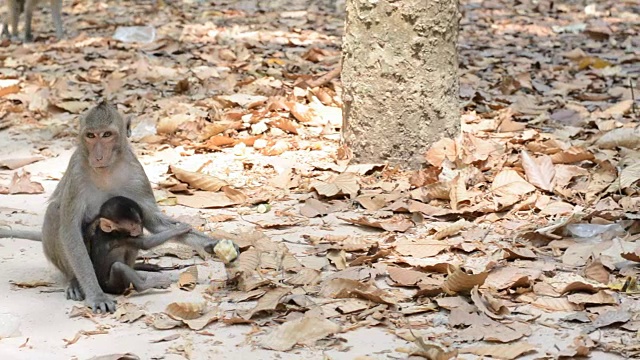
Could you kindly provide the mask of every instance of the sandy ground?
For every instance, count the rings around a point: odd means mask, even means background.
[[[131,352],[143,359],[184,359],[182,355],[169,353],[169,349],[192,343],[192,359],[319,359],[326,355],[333,359],[350,359],[368,354],[374,358],[385,358],[392,352],[397,358],[403,355],[393,351],[398,347],[406,347],[407,343],[381,329],[361,329],[339,335],[350,348],[348,352],[295,349],[288,354],[266,350],[248,344],[255,334],[249,325],[210,324],[205,330],[216,335],[210,336],[199,335],[188,329],[160,331],[148,326],[140,320],[131,324],[118,322],[111,316],[95,318],[96,323],[86,318],[70,318],[69,313],[73,306],[82,304],[65,299],[63,279],[52,265],[48,263],[42,252],[40,243],[16,239],[2,239],[0,246],[0,314],[12,314],[20,320],[19,335],[0,340],[0,359],[88,359],[94,356]],[[73,148],[71,140],[49,140],[45,133],[30,133],[31,142],[24,136],[11,134],[3,130],[0,134],[0,159],[34,155],[37,147],[46,147],[57,156],[23,167],[32,174],[32,179],[43,184],[46,193],[35,195],[0,195],[0,225],[10,225],[19,228],[39,230],[46,206],[46,201],[58,182],[48,177],[60,175],[65,169]],[[167,291],[151,291],[130,297],[128,301],[143,306],[150,313],[163,311],[167,304],[178,301],[203,301],[202,292],[207,286],[208,279],[225,280],[225,271],[221,263],[211,259],[205,266],[199,266],[199,285],[193,293],[180,290],[174,285]],[[152,182],[159,181],[168,164],[143,156],[141,160]],[[12,289],[10,281],[29,282],[38,280],[54,282],[54,286],[29,289]],[[97,330],[100,325],[109,326],[108,333],[82,337],[74,344],[67,346],[63,339],[73,339],[77,332]],[[171,214],[195,214],[197,210],[181,207],[165,208]],[[13,171],[0,169],[0,183],[6,184],[10,181]],[[180,338],[169,342],[151,343],[174,333],[182,334]],[[233,230],[238,224],[228,224],[226,230]],[[221,213],[219,209],[203,213]],[[277,231],[270,235],[277,239]],[[176,259],[165,259],[176,264]],[[232,310],[235,304],[226,304]]]
[[[12,337],[0,339],[0,359],[89,359],[96,356],[131,352],[143,359],[297,359],[391,359],[407,358],[407,354],[397,351],[414,347],[383,328],[361,328],[337,335],[343,344],[338,351],[298,347],[287,353],[265,350],[255,345],[255,340],[272,329],[261,331],[249,325],[227,325],[217,322],[206,327],[207,336],[187,329],[157,330],[139,320],[133,323],[120,323],[112,315],[97,316],[92,319],[80,317],[69,318],[69,314],[73,307],[82,304],[65,299],[63,289],[65,285],[59,273],[45,259],[39,243],[27,240],[3,239],[0,243],[0,333],[8,328],[1,319],[13,318],[19,320],[19,327]],[[17,135],[8,131],[0,131],[0,159],[36,155],[38,149],[47,148],[47,159],[24,167],[32,174],[32,179],[43,184],[46,193],[35,195],[0,195],[0,225],[27,229],[40,229],[47,199],[57,184],[55,177],[59,177],[65,169],[74,146],[70,138],[51,140],[45,131],[36,130],[25,135]],[[199,284],[195,291],[185,292],[172,285],[171,289],[150,291],[127,298],[119,297],[119,303],[127,301],[142,306],[149,314],[163,311],[168,304],[175,302],[203,301],[203,292],[211,280],[224,280],[227,274],[219,261],[211,260],[199,267]],[[165,155],[159,156],[141,155],[140,158],[152,183],[160,182],[169,164],[180,158]],[[573,338],[558,339],[551,328],[542,327],[526,340],[550,351]],[[294,242],[303,234],[316,231],[320,226],[300,227],[264,232],[277,242],[286,237]],[[442,314],[432,314],[429,321],[434,327],[420,330],[422,336],[447,332],[446,321]],[[333,216],[321,220],[332,226],[332,233],[355,233],[361,230],[355,227],[340,225]],[[10,282],[32,282],[41,280],[55,283],[52,287],[42,287],[27,289],[15,289]],[[221,230],[231,231],[254,227],[250,223],[229,222],[215,226]],[[162,208],[168,213],[176,216],[197,214],[197,210],[178,206]],[[254,306],[252,302],[237,304],[226,302],[215,304],[228,311]],[[77,342],[67,345],[64,339],[71,340],[81,331],[93,331],[103,329],[106,333],[80,337]],[[11,170],[0,170],[0,184],[8,184],[13,174]],[[620,358],[612,355],[595,352],[592,358],[606,360]],[[269,220],[271,213],[249,216],[250,221]],[[235,213],[234,209],[201,211],[205,214]],[[162,258],[161,264],[166,265],[180,263],[176,258]],[[303,248],[286,242],[293,252],[299,255]],[[180,334],[176,339],[165,342],[154,342],[174,334]],[[200,259],[195,258],[181,263],[201,263]],[[460,359],[472,359],[477,357],[466,355]],[[286,204],[277,204],[273,206],[289,206],[296,201]],[[540,358],[532,355],[520,359]],[[173,271],[172,276],[177,278],[178,271]]]

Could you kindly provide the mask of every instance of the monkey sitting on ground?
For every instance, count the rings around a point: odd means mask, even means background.
[[[174,237],[188,233],[192,229],[189,225],[179,224],[173,229],[168,229],[156,234],[142,237],[143,229],[143,215],[142,210],[136,202],[126,197],[116,196],[108,200],[101,206],[98,216],[91,222],[83,225],[83,236],[99,283],[103,291],[113,294],[123,294],[131,284],[138,293],[151,288],[167,288],[171,283],[169,278],[152,278],[143,272],[138,272],[134,270],[139,249],[146,250],[162,244]]]
[[[67,169],[52,195],[47,208],[41,233],[0,229],[0,237],[17,237],[42,241],[45,255],[68,279],[67,298],[78,301],[83,300],[96,312],[115,312],[116,302],[102,291],[82,237],[82,225],[96,218],[103,203],[113,196],[124,196],[136,202],[142,209],[144,228],[153,233],[159,233],[176,227],[180,222],[162,213],[157,204],[149,181],[127,138],[130,123],[124,120],[115,107],[104,101],[91,109],[80,119],[79,144],[69,162]],[[201,249],[212,254],[220,239],[213,239],[192,228],[187,234],[179,236],[178,240],[196,249]],[[234,249],[239,253],[238,245],[233,244]]]
[[[24,12],[25,16],[24,37],[24,42],[31,42],[33,39],[31,28],[33,14],[36,6],[40,0],[6,0],[8,11],[8,20],[5,18],[2,25],[2,35],[7,37],[10,35],[16,39],[18,36],[18,25],[20,15]],[[50,2],[52,16],[57,38],[60,39],[63,37],[64,33],[61,14],[62,6],[62,0],[49,0]],[[9,31],[8,26],[11,25],[11,34]]]

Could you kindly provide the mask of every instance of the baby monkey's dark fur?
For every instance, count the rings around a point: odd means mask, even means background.
[[[159,233],[143,236],[143,212],[141,208],[135,201],[123,196],[117,196],[109,199],[101,207],[97,216],[90,222],[83,225],[83,237],[100,286],[104,292],[115,294],[122,294],[132,285],[135,290],[139,292],[152,288],[167,288],[171,283],[169,278],[157,277],[153,278],[144,272],[138,272],[133,269],[138,268],[135,263],[140,249],[146,250],[162,244],[174,237],[188,233],[192,229],[188,225],[180,224]]]

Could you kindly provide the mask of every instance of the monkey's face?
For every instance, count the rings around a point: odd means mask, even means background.
[[[107,168],[113,164],[117,158],[117,147],[120,134],[116,129],[108,128],[107,129],[95,130],[88,130],[83,133],[83,141],[88,152],[88,158],[89,164],[92,168],[97,169]]]

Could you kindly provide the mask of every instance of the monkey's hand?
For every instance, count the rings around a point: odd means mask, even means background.
[[[85,301],[86,305],[87,305],[92,309],[94,313],[107,313],[107,312],[111,313],[115,312],[116,308],[116,300],[111,298],[107,294],[101,293],[91,298],[87,297]]]

